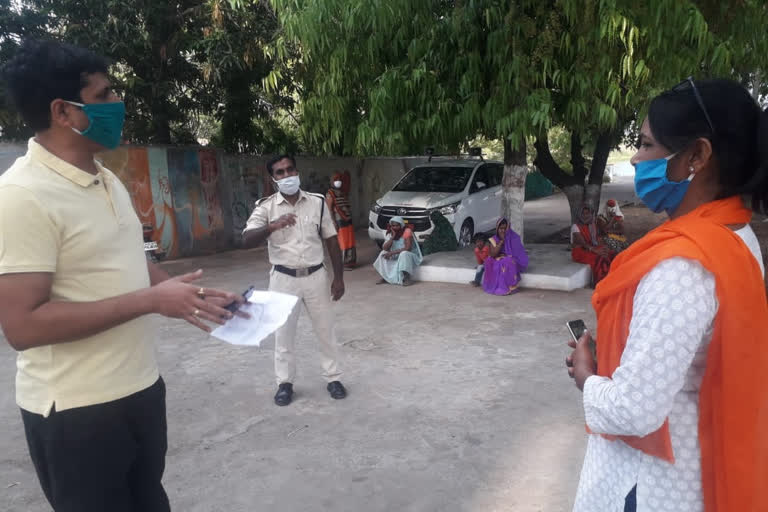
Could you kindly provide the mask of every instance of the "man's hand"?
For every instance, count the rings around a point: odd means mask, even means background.
[[[586,331],[577,342],[569,339],[568,346],[574,349],[570,356],[566,357],[566,364],[569,376],[574,379],[577,387],[583,391],[583,387],[586,380],[597,372],[597,364],[593,357],[589,347],[591,340],[591,335]]]
[[[280,217],[275,221],[269,224],[268,228],[270,233],[292,226],[296,224],[296,215],[288,213],[290,214],[285,214]]]
[[[331,292],[333,301],[337,301],[342,298],[345,292],[345,285],[342,278],[337,278],[332,281]]]
[[[232,293],[210,288],[202,288],[204,297],[200,295],[201,288],[190,283],[202,278],[202,269],[193,273],[190,273],[167,280],[149,289],[149,294],[152,311],[171,318],[179,318],[184,320],[206,332],[210,332],[211,328],[201,321],[205,320],[217,324],[223,324],[228,319],[232,317],[232,313],[213,303],[210,299],[219,298],[227,304],[234,302],[242,303],[244,299],[240,296]]]
[[[228,298],[222,297],[210,297],[206,296],[205,300],[218,307],[225,308],[233,303]],[[233,315],[247,319],[252,317],[249,314],[239,309],[244,302],[244,300],[238,303],[238,308]],[[207,288],[206,291],[207,294]]]

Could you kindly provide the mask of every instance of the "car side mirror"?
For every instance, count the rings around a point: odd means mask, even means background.
[[[477,182],[476,183],[476,187],[479,191],[480,190],[487,188],[487,187],[486,183],[479,181]]]

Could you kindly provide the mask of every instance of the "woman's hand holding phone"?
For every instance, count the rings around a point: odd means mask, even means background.
[[[579,327],[584,326],[583,321],[568,322],[568,328],[572,338],[568,343],[569,347],[574,349],[570,355],[566,358],[566,364],[569,376],[574,379],[577,387],[583,391],[584,382],[591,376],[596,374],[597,368],[595,349],[595,343],[586,327],[580,329]],[[576,334],[581,334],[578,338]]]

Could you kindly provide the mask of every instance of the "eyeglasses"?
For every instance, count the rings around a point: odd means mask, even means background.
[[[691,76],[684,80],[679,84],[672,88],[672,92],[680,92],[690,88],[693,92],[695,98],[709,125],[712,135],[715,135],[715,128],[701,95],[695,84],[693,77]]]

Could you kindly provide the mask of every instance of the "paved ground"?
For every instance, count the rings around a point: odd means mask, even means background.
[[[564,511],[571,507],[585,445],[579,394],[565,374],[562,361],[567,352],[565,321],[579,317],[594,325],[587,289],[571,293],[528,291],[507,298],[491,297],[467,286],[420,283],[410,288],[374,286],[374,272],[368,266],[346,274],[348,293],[338,307],[338,331],[347,370],[343,378],[351,393],[346,401],[333,402],[325,392],[306,316],[300,320],[298,400],[288,408],[278,408],[270,402],[274,393],[271,345],[264,349],[235,348],[209,338],[180,322],[160,320],[159,362],[168,386],[169,452],[165,482],[175,510],[189,512],[437,511],[491,512]],[[14,353],[4,342],[0,347],[0,510],[8,512],[39,512],[48,510],[28,458],[19,415],[13,399]],[[240,290],[251,284],[266,286],[266,254],[262,251],[240,252],[167,264],[173,274],[201,267],[207,270],[205,285],[217,284]],[[362,256],[371,262],[374,249],[365,241]]]
[[[570,227],[570,212],[566,196],[562,192],[548,197],[527,201],[524,206],[524,240],[528,242],[533,241],[542,241],[561,230]],[[615,178],[614,182],[602,185],[601,204],[610,198],[614,198],[621,204],[640,202],[634,191],[634,176],[620,176]]]

